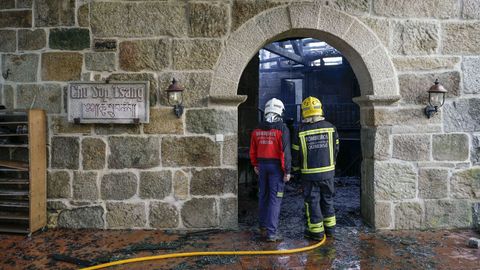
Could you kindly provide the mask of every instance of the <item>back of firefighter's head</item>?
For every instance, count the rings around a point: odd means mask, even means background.
[[[265,119],[266,121],[271,123],[274,122],[282,121],[282,117],[284,110],[284,105],[282,101],[278,99],[274,98],[272,98],[266,102],[265,107],[264,113]]]
[[[321,117],[323,120],[323,113],[322,104],[319,99],[311,96],[303,100],[301,108],[302,110],[302,117],[304,120],[310,118],[316,118],[320,119]]]

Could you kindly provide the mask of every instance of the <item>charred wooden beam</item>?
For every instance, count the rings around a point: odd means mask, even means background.
[[[290,40],[290,42],[295,53],[301,56],[302,58],[304,55],[303,46],[299,40]]]
[[[282,59],[282,57],[275,57],[271,58],[265,59],[260,60],[261,65],[262,63],[275,62],[280,59]]]
[[[309,65],[307,61],[302,57],[296,54],[290,52],[284,49],[272,44],[271,44],[264,46],[264,49],[269,51],[280,56],[284,57],[288,59],[296,62],[303,65],[307,66]]]

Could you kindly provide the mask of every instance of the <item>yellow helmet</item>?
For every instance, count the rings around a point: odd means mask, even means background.
[[[304,119],[313,116],[323,116],[323,113],[322,104],[319,99],[311,96],[303,100],[301,108],[302,110],[302,116]]]

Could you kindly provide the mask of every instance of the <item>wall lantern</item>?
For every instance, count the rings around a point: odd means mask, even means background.
[[[448,91],[439,83],[438,79],[436,79],[434,85],[430,87],[428,91],[429,95],[429,104],[425,109],[425,114],[426,114],[428,118],[430,118],[437,113],[439,108],[442,107],[445,101],[445,95]]]
[[[173,77],[172,84],[168,87],[167,91],[168,97],[168,102],[172,107],[173,105],[173,110],[176,116],[179,118],[182,116],[183,112],[183,104],[182,106],[183,100],[183,93],[184,89]]]

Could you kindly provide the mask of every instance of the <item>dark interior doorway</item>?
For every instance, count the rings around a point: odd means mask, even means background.
[[[263,109],[265,102],[274,97],[282,100],[286,107],[284,119],[292,134],[301,123],[301,102],[305,97],[314,96],[321,100],[326,119],[337,127],[340,139],[340,151],[337,159],[336,174],[336,206],[337,225],[342,226],[353,227],[362,225],[360,214],[360,167],[362,159],[360,141],[359,107],[351,99],[360,95],[359,85],[350,64],[340,52],[326,43],[312,38],[296,38],[274,42],[267,45],[250,61],[243,73],[239,83],[238,94],[248,96],[247,100],[239,106],[238,124],[239,136],[238,160],[239,168],[239,219],[240,227],[257,227],[257,179],[249,160],[248,152],[251,131],[263,120]],[[281,211],[280,230],[285,230],[285,234],[294,236],[303,232],[303,201],[300,181],[293,180],[288,184]],[[293,228],[291,224],[301,224]]]

